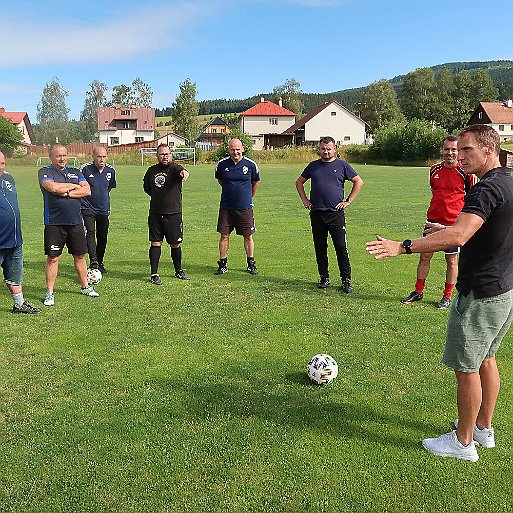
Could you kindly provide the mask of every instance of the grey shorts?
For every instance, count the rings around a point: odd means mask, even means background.
[[[463,372],[478,372],[484,359],[494,357],[500,345],[501,341],[507,332],[513,320],[513,289],[503,294],[487,298],[475,299],[472,291],[466,296],[459,294],[451,308],[448,324],[445,348],[442,363],[453,369]]]

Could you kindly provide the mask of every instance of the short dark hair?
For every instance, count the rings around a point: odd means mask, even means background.
[[[166,143],[160,143],[157,147],[157,155],[159,151],[159,149],[164,148],[168,148],[168,149],[170,148],[168,144]]]
[[[482,147],[486,146],[492,142],[495,146],[495,151],[496,155],[499,155],[500,149],[500,137],[496,130],[488,125],[480,124],[474,124],[466,127],[461,130],[459,135],[460,137],[468,133],[473,134],[475,139],[478,144]]]
[[[457,136],[453,135],[449,135],[444,138],[442,143],[443,145],[446,141],[449,142],[457,142],[458,138]]]
[[[325,136],[320,138],[320,143],[322,143],[326,144],[333,143],[336,147],[336,143],[333,137],[329,136]]]

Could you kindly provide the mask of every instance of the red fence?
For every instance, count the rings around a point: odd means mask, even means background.
[[[65,146],[70,156],[88,156],[92,154],[94,147],[101,146],[107,148],[108,152],[112,154],[118,154],[133,151],[137,152],[142,148],[156,148],[158,143],[155,139],[154,141],[149,141],[127,144],[108,147],[106,143],[73,143]],[[35,155],[48,156],[48,146],[38,146],[32,145],[27,147],[27,155]]]

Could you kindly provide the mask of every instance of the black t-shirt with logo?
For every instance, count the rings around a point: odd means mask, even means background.
[[[180,174],[184,168],[180,165],[173,162],[166,166],[159,163],[150,167],[146,172],[143,179],[143,186],[144,190],[150,197],[150,211],[157,214],[173,214],[182,212],[182,177]]]

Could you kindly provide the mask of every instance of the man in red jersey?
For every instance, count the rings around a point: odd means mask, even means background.
[[[430,223],[446,226],[452,226],[463,207],[465,194],[477,181],[477,177],[473,175],[467,175],[458,161],[457,136],[449,136],[444,139],[442,149],[443,161],[431,167],[430,172],[430,185],[432,193],[432,198],[427,213],[427,222],[424,234],[429,233],[428,227]],[[446,269],[446,275],[445,286],[442,297],[436,306],[440,309],[446,309],[450,306],[452,294],[458,273],[458,261],[459,247],[445,249]],[[414,291],[400,302],[404,304],[409,304],[423,299],[423,292],[426,280],[430,270],[430,263],[434,253],[421,253],[417,271],[417,278]]]

